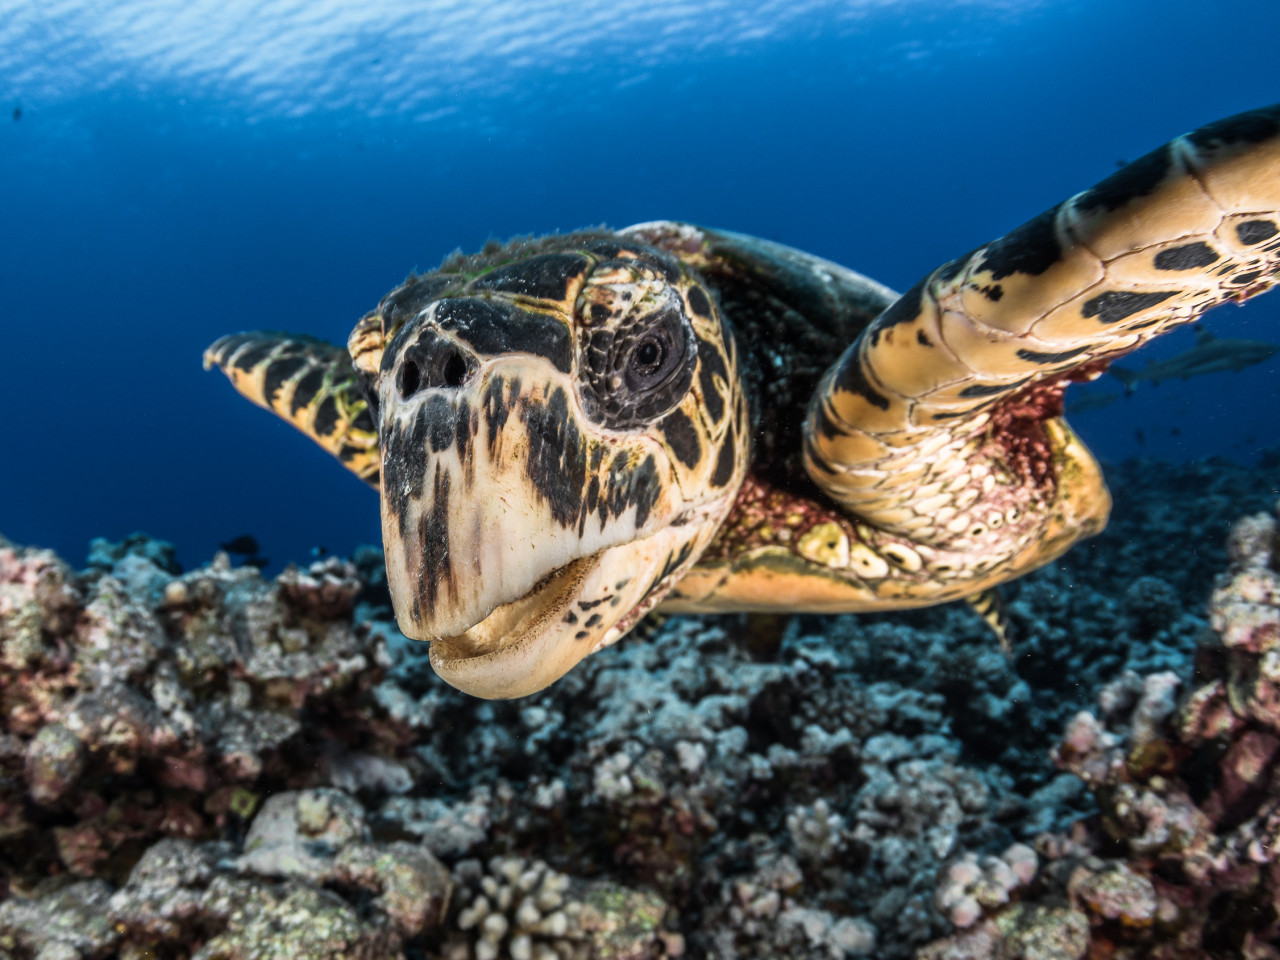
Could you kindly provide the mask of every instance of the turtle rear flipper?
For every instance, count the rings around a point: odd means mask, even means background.
[[[865,523],[873,549],[906,542],[920,553],[923,569],[939,581],[970,584],[969,593],[1043,565],[1104,524],[1109,502],[1096,462],[1060,417],[1062,391],[1072,379],[1086,379],[1119,357],[1226,300],[1242,301],[1275,285],[1280,267],[1280,108],[1279,104],[1210,124],[1169,143],[1004,236],[934,271],[879,316],[828,371],[813,398],[806,424],[805,461],[810,474],[829,496]]]
[[[216,366],[225,373],[239,393],[288,422],[339,459],[345,467],[376,488],[379,482],[380,465],[377,432],[358,374],[346,349],[308,336],[275,332],[245,332],[221,337],[204,352],[205,370]]]

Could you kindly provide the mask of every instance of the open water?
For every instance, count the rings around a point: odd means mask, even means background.
[[[899,289],[1188,128],[1280,98],[1275,55],[1280,3],[1250,0],[1210,7],[1185,0],[806,2],[799,0],[654,1],[642,4],[501,0],[341,3],[324,0],[0,0],[0,531],[15,541],[52,547],[77,564],[90,537],[142,530],[177,543],[181,560],[194,565],[236,533],[254,533],[276,566],[320,546],[339,553],[379,538],[376,497],[301,436],[236,396],[219,374],[200,372],[201,349],[223,332],[281,327],[344,341],[352,322],[413,268],[428,269],[453,248],[476,249],[489,238],[672,217],[758,234],[833,258]],[[1220,454],[1247,462],[1280,441],[1280,357],[1243,372],[1162,385],[1072,421],[1103,458],[1114,462],[1137,453],[1182,460]],[[1217,335],[1280,341],[1280,299],[1274,296],[1209,316]],[[1147,350],[1155,358],[1190,348],[1194,337],[1182,330]]]

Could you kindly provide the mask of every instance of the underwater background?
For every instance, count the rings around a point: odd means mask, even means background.
[[[1262,0],[1207,7],[1185,1],[604,3],[0,0],[0,836],[0,960],[739,960],[1280,960],[1280,356],[1280,294],[1213,310],[1199,328],[1260,350],[1245,369],[1124,389],[1113,376],[1068,389],[1068,418],[1101,459],[1116,503],[1107,530],[1007,588],[1008,646],[964,604],[862,616],[680,617],[645,624],[541,692],[515,701],[482,701],[446,686],[391,617],[374,495],[308,440],[201,370],[201,351],[218,336],[242,329],[289,329],[344,343],[353,322],[410,271],[507,236],[673,217],[759,235],[837,260],[899,290],[1188,129],[1280,99],[1274,60],[1280,5]],[[1184,327],[1124,361],[1135,372],[1197,349],[1197,332]],[[270,560],[262,571],[218,547],[247,532]]]
[[[1108,2],[658,2],[635,5],[544,2],[103,2],[5,0],[0,6],[0,313],[5,414],[0,420],[0,529],[17,542],[42,543],[79,562],[90,538],[144,530],[175,543],[182,562],[197,563],[239,532],[255,535],[275,569],[320,545],[338,554],[379,538],[375,497],[306,439],[235,396],[219,375],[200,372],[200,352],[219,335],[243,329],[291,329],[343,343],[354,321],[411,270],[429,269],[453,249],[476,250],[488,239],[671,217],[756,234],[834,259],[899,290],[1187,129],[1279,98],[1274,62],[1280,7],[1266,0],[1235,3],[1214,14],[1187,0]],[[1139,388],[1134,397],[1072,419],[1105,462],[1140,453],[1180,461],[1219,453],[1245,463],[1280,439],[1278,358],[1239,373]],[[1206,324],[1218,335],[1277,341],[1277,303],[1216,310]],[[1172,356],[1195,343],[1186,329],[1151,346],[1149,357]]]

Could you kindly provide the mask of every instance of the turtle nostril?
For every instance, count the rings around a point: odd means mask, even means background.
[[[421,375],[417,364],[411,359],[406,357],[402,364],[399,376],[399,391],[402,399],[407,399],[416,393],[421,383]]]
[[[452,388],[460,387],[464,382],[468,374],[467,363],[458,351],[452,349],[443,359],[441,366],[443,385]]]

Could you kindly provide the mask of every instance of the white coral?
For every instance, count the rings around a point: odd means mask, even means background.
[[[831,860],[843,849],[846,839],[844,818],[840,814],[833,812],[825,798],[820,798],[811,806],[797,806],[786,816],[786,825],[791,837],[793,846],[799,858],[812,863],[822,863]]]
[[[578,922],[583,905],[566,897],[570,879],[539,860],[529,861],[515,857],[494,857],[484,871],[478,861],[464,861],[455,868],[454,876],[462,885],[457,899],[462,906],[456,918],[459,931],[474,932],[476,939],[469,943],[464,938],[454,938],[447,946],[445,956],[452,960],[496,960],[500,957],[516,960],[585,960],[590,952]]]
[[[1032,849],[1022,844],[1014,844],[998,857],[966,853],[945,868],[935,895],[935,906],[959,929],[970,927],[982,917],[984,910],[994,909],[1008,902],[1013,891],[1034,879],[1038,866],[1038,858]]]

